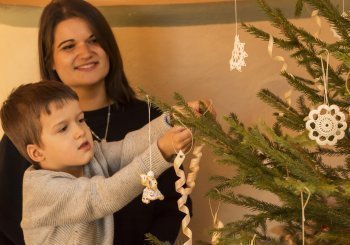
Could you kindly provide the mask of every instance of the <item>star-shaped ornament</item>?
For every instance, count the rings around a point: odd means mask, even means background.
[[[235,37],[234,45],[234,49],[233,49],[231,58],[229,62],[230,64],[230,69],[231,71],[235,69],[241,72],[241,68],[242,66],[246,66],[246,62],[245,64],[244,58],[248,57],[248,55],[245,51],[244,49],[245,43],[241,43],[237,34]]]

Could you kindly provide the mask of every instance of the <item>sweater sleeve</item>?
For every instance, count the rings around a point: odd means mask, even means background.
[[[131,162],[133,158],[148,149],[147,152],[149,152],[149,124],[147,124],[140,129],[133,131],[129,133],[125,136],[124,140],[112,142],[105,143],[101,143],[101,149],[104,156],[108,164],[110,173],[112,174],[124,167]],[[167,123],[167,114],[163,114],[155,119],[151,121],[150,126],[150,136],[151,144],[156,143],[155,141],[167,131],[172,127]],[[157,153],[160,149],[154,149],[151,147],[152,156],[158,157]],[[147,166],[149,166],[149,155],[143,159],[148,162]]]
[[[140,178],[139,174],[148,171],[148,151],[144,151],[142,154],[136,157],[126,166],[112,176],[108,178],[101,176],[95,176],[91,178],[82,177],[78,178],[66,173],[43,170],[37,170],[30,168],[25,172],[23,184],[23,217],[21,225],[23,229],[28,229],[43,226],[53,226],[69,224],[81,222],[87,222],[101,218],[114,212],[120,209],[142,192],[143,187],[140,183]],[[153,161],[153,169],[157,176],[172,165],[164,160],[155,142],[151,146],[155,153]]]

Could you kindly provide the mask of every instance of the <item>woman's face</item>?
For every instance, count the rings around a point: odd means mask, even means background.
[[[71,87],[76,89],[93,86],[103,83],[105,78],[109,71],[109,58],[96,39],[90,28],[88,23],[84,20],[80,18],[72,18],[60,22],[56,27],[54,35],[53,56],[53,69],[55,69],[62,82]]]

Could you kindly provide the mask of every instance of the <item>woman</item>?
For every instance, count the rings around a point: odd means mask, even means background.
[[[126,133],[137,129],[148,123],[148,113],[147,104],[136,99],[134,91],[129,85],[123,69],[122,59],[113,34],[109,25],[101,13],[90,4],[82,0],[55,0],[45,7],[40,20],[39,35],[39,59],[41,78],[60,81],[66,84],[78,93],[81,106],[85,112],[86,120],[96,140],[105,140],[109,141],[122,139]],[[172,168],[158,178],[158,186],[166,200],[153,202],[147,205],[142,203],[140,196],[114,215],[115,223],[115,244],[144,244],[144,234],[150,232],[161,240],[174,242],[177,236],[183,216],[178,210],[177,203],[179,196],[175,191],[174,184],[177,178]],[[21,212],[21,199],[22,186],[21,182],[24,170],[30,165],[18,153],[5,135],[0,144],[0,199],[6,201],[1,201],[0,212],[0,235],[11,244],[23,244],[23,235],[20,228]],[[159,115],[159,111],[152,109],[151,116],[153,118]],[[8,244],[3,242],[0,237],[0,244]]]

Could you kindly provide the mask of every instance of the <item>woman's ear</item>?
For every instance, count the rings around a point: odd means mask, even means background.
[[[45,158],[43,151],[40,147],[35,144],[31,144],[27,145],[27,153],[32,160],[39,163],[43,161]]]

